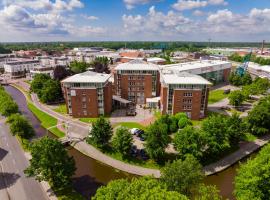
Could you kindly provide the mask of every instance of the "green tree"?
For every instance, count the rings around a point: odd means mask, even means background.
[[[192,125],[192,123],[190,119],[186,118],[182,117],[184,118],[180,118],[180,120],[178,122],[178,126],[180,129],[184,128],[189,125]]]
[[[112,136],[113,132],[112,130],[113,130],[111,125],[109,121],[107,120],[102,116],[101,116],[92,124],[92,128],[89,134],[87,141],[89,144],[93,144],[100,148],[104,148],[104,147],[108,146],[110,140]]]
[[[205,154],[209,155],[208,156],[204,156],[209,160],[213,158],[218,158],[219,155],[230,148],[230,136],[228,132],[228,130],[227,119],[222,116],[218,115],[216,116],[212,116],[202,121],[202,131],[203,131],[205,135],[206,143],[207,148],[205,150]]]
[[[170,141],[170,138],[167,131],[169,129],[168,128],[167,124],[166,124],[155,122],[156,123],[152,124],[147,128],[146,133],[146,144],[145,142],[146,151],[150,157],[151,158],[155,160],[160,161],[163,157],[165,154],[165,150],[168,145]]]
[[[185,113],[180,112],[176,114],[175,113],[175,117],[178,121],[182,118],[188,118],[187,114]]]
[[[11,115],[19,112],[18,106],[13,100],[7,99],[5,100],[7,101],[1,102],[0,111],[0,112],[3,116],[7,117]]]
[[[227,126],[228,127],[227,131],[229,135],[229,138],[231,146],[233,146],[238,145],[239,141],[243,138],[247,129],[246,124],[247,123],[244,123],[242,118],[240,118],[239,114],[235,113],[233,113],[233,115],[226,120]]]
[[[167,164],[163,169],[162,168],[160,181],[165,184],[168,188],[168,189],[172,191],[176,191],[180,193],[191,197],[193,193],[197,191],[201,182],[202,182],[204,175],[202,170],[202,166],[200,164],[193,156],[189,155],[190,156],[187,156],[185,160],[176,160],[169,164]]]
[[[70,68],[72,72],[76,74],[84,72],[90,67],[90,64],[89,64],[85,62],[80,62],[74,61],[70,63]]]
[[[242,80],[242,84],[244,85],[248,85],[252,84],[252,79],[251,75],[247,72],[243,75]]]
[[[25,170],[25,174],[30,177],[35,177],[39,181],[47,181],[54,187],[58,189],[62,189],[70,186],[71,182],[71,178],[75,173],[76,168],[74,158],[69,156],[67,152],[63,145],[58,140],[49,138],[44,136],[42,139],[36,141],[30,146],[30,150],[32,157],[30,161],[30,166]]]
[[[258,135],[262,135],[268,133],[270,129],[270,96],[267,96],[259,101],[259,102],[249,113],[247,117],[247,126],[251,133]]]
[[[43,88],[42,89],[38,94],[40,101],[44,103],[50,103],[59,101],[63,96],[62,95],[61,87],[59,81],[51,80],[47,80],[44,84]]]
[[[133,138],[130,132],[127,128],[123,127],[121,127],[117,129],[114,138],[113,136],[112,144],[115,150],[124,156],[127,156],[130,152],[132,146],[133,140]]]
[[[47,80],[49,80],[52,78],[49,75],[45,74],[36,74],[31,82],[30,89],[32,92],[37,93],[43,88],[44,84]]]
[[[178,121],[176,117],[174,116],[170,116],[170,117],[169,132],[172,133],[173,133],[177,132],[178,128]]]
[[[211,185],[207,185],[201,184],[203,185],[200,185],[197,193],[196,194],[194,199],[197,200],[222,200],[222,198],[219,194],[219,192],[217,188],[216,187],[216,186]]]
[[[13,135],[17,135],[21,137],[26,139],[30,139],[33,135],[34,137],[34,131],[32,127],[28,121],[25,117],[17,113],[18,114],[12,114],[12,115],[8,117],[7,123],[11,124],[10,125],[10,128],[11,132]]]
[[[230,93],[228,99],[229,97],[229,103],[234,106],[238,106],[242,105],[242,103],[246,100],[245,97],[245,96],[242,91],[238,90],[235,90],[237,91],[234,91]]]
[[[236,198],[240,200],[252,199],[257,200],[264,200],[269,199],[270,195],[270,168],[269,161],[270,149],[270,145],[265,146],[254,159],[248,160],[246,164],[242,164],[238,170],[235,179],[235,189],[234,193]]]
[[[92,67],[93,67],[95,72],[100,73],[105,73],[109,74],[110,72],[110,70],[108,66],[109,66],[110,62],[110,60],[106,57],[96,57],[94,61],[89,65]]]
[[[152,178],[146,177],[138,178],[134,179],[130,182],[122,179],[118,180],[111,181],[107,186],[103,186],[98,189],[95,195],[91,200],[128,200],[132,199],[141,200],[151,199],[156,200],[188,200],[187,196],[182,195],[177,192],[173,191],[168,191],[165,185],[161,184],[158,180]]]
[[[178,131],[175,135],[174,139],[173,140],[174,146],[179,153],[182,159],[183,158],[184,158],[189,154],[193,155],[196,159],[200,160],[202,158],[203,154],[203,150],[205,147],[205,141],[204,134],[202,134],[200,130],[195,128],[191,126],[188,126],[183,129]]]

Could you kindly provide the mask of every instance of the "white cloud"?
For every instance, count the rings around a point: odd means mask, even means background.
[[[144,4],[158,2],[162,0],[123,0],[123,1],[125,4],[127,9],[130,9],[128,10],[132,9],[137,5],[142,5]]]
[[[207,13],[203,13],[205,12],[199,10],[195,10],[192,14],[195,16],[203,16]]]
[[[209,5],[227,5],[228,3],[223,0],[179,0],[174,4],[171,6],[176,10],[181,11],[186,10],[190,10],[194,9],[201,8],[205,7]]]
[[[191,25],[191,20],[185,17],[179,13],[176,13],[172,11],[170,11],[166,14],[159,12],[156,11],[154,6],[152,6],[149,10],[146,16],[137,15],[133,16],[134,15],[123,15],[122,19],[124,24],[125,32],[126,35],[139,35],[141,32],[143,37],[145,33],[146,38],[148,36],[154,35],[158,36],[169,36],[176,33],[180,34],[189,30],[189,25]]]
[[[98,20],[99,18],[95,16],[83,15],[81,15],[82,17],[88,20],[94,21],[92,20]]]

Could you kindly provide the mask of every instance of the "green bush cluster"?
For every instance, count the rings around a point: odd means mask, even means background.
[[[19,112],[17,104],[13,101],[12,97],[6,92],[2,86],[0,86],[0,114],[7,117],[11,115]]]
[[[270,83],[268,79],[264,78],[257,78],[250,84],[244,85],[241,90],[237,90],[230,93],[229,98],[228,96],[231,105],[235,106],[239,106],[245,101],[249,99],[251,95],[260,95],[266,93],[266,92],[270,87]]]
[[[203,163],[208,163],[215,160],[224,154],[225,152],[238,145],[239,141],[243,138],[246,128],[245,122],[236,114],[232,114],[234,115],[230,117],[222,116],[223,115],[212,116],[202,121],[202,125],[199,129],[191,126],[187,126],[183,129],[180,129],[176,134],[173,140],[173,143],[181,158],[184,158],[188,155],[192,155]]]
[[[248,199],[259,200],[264,200],[269,199],[270,195],[270,180],[269,182],[270,172],[269,158],[270,152],[270,145],[265,146],[254,159],[248,160],[246,164],[240,165],[240,167],[235,178],[235,187],[234,194],[237,199],[242,200]]]
[[[31,82],[31,88],[30,86],[31,91],[37,94],[41,102],[46,103],[50,103],[57,102],[62,99],[63,99],[62,91],[61,90],[60,82],[56,80],[50,79],[52,78],[48,75],[44,74],[37,74]]]

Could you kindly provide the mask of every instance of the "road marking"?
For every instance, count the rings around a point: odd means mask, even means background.
[[[7,141],[6,145],[7,143],[7,147],[9,147],[9,143]]]
[[[13,157],[13,161],[12,159],[14,165],[16,165],[16,162],[14,158]]]

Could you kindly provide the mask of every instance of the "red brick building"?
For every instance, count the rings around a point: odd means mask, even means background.
[[[65,79],[61,83],[63,92],[67,107],[68,114],[76,117],[97,117],[101,115],[109,114],[112,109],[112,85],[109,79],[111,75],[107,74],[102,74],[88,71],[84,73],[75,75]]]
[[[200,76],[184,72],[163,71],[161,75],[161,97],[160,101],[162,114],[175,114],[179,112],[183,112],[187,114],[191,119],[197,120],[205,117],[207,109],[209,88],[211,84],[210,82]]]
[[[130,62],[118,65],[115,69],[114,80],[116,95],[133,102],[137,104],[146,104],[146,98],[150,98],[154,97],[159,96],[160,92],[160,80],[159,69],[157,65],[151,64],[141,60],[134,60]]]

